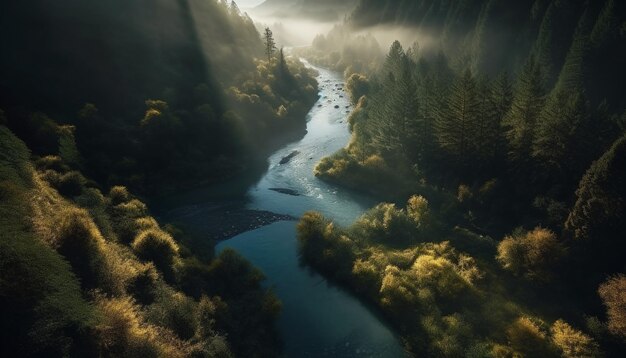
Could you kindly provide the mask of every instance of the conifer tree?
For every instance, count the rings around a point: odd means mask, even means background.
[[[489,103],[488,107],[491,112],[489,114],[494,126],[492,129],[493,131],[490,142],[487,143],[488,149],[494,158],[499,156],[505,146],[504,139],[504,133],[502,125],[504,118],[511,108],[513,97],[513,87],[508,75],[509,74],[503,73],[495,79],[491,87],[489,95]]]
[[[235,1],[231,1],[229,8],[230,13],[233,15],[237,16],[241,16],[241,12],[238,6]]]
[[[447,108],[440,112],[436,120],[435,127],[437,139],[440,146],[443,150],[454,158],[460,163],[463,163],[467,158],[476,138],[476,127],[479,111],[479,103],[477,93],[476,82],[469,68],[452,86]]]
[[[567,169],[575,169],[579,163],[584,162],[587,155],[583,145],[585,136],[590,135],[587,133],[589,118],[583,85],[584,57],[587,45],[587,38],[581,34],[583,30],[580,26],[561,72],[555,88],[549,97],[538,121],[533,142],[532,156],[539,159],[539,163],[545,167],[558,170],[563,174],[568,174]],[[570,174],[578,175],[583,174],[574,172]],[[576,169],[582,171],[585,167]]]
[[[527,161],[531,154],[533,140],[536,124],[544,104],[544,92],[542,84],[542,74],[541,69],[537,62],[532,57],[524,67],[518,80],[513,101],[510,110],[503,120],[503,125],[505,129],[505,134],[509,148],[509,155],[511,159],[519,164]]]
[[[623,254],[626,247],[623,237],[626,227],[624,216],[626,212],[626,184],[624,178],[624,173],[626,169],[626,136],[622,136],[600,159],[593,163],[583,177],[576,192],[576,202],[568,217],[565,226],[565,231],[583,247],[588,260],[598,267],[611,268],[604,272],[613,272],[625,269]]]
[[[491,83],[486,79],[481,79],[477,85],[477,107],[475,132],[475,136],[472,141],[472,146],[477,156],[477,160],[484,165],[489,163],[495,158],[501,131],[501,117],[498,116],[494,107],[495,104],[491,96],[493,92]]]
[[[386,79],[391,73],[395,78],[402,74],[404,66],[403,62],[407,61],[406,55],[399,41],[394,41],[390,48],[389,52],[386,57],[383,67],[383,75]]]
[[[400,75],[397,79],[393,76],[386,82],[382,96],[378,101],[374,115],[377,120],[375,126],[374,141],[380,149],[390,157],[390,154],[396,155],[394,159],[410,159],[413,155],[409,152],[416,146],[418,104],[416,97],[417,88],[411,73],[409,62],[405,55],[402,54],[399,61],[401,66]]]
[[[264,35],[265,53],[268,59],[268,62],[271,63],[275,52],[277,48],[276,45],[273,35],[273,33],[269,27],[268,26],[265,30]]]

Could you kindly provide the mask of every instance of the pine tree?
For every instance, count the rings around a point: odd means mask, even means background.
[[[507,74],[505,73],[497,77],[493,83],[489,95],[489,103],[488,108],[491,112],[490,117],[493,122],[494,127],[491,127],[493,131],[491,138],[487,145],[486,149],[492,158],[500,157],[500,154],[505,146],[504,139],[504,133],[502,125],[504,118],[511,108],[513,97],[513,89],[512,84]]]
[[[565,225],[566,232],[581,244],[587,259],[596,266],[611,267],[605,272],[613,272],[625,269],[623,255],[626,245],[623,235],[626,230],[626,223],[623,218],[626,213],[626,183],[624,177],[626,169],[626,136],[622,136],[600,159],[593,163],[580,182],[576,195],[576,202],[570,213]]]
[[[265,29],[264,37],[265,51],[266,56],[267,54],[268,62],[271,63],[272,59],[277,48],[276,45],[275,41],[273,37],[273,33],[269,27]]]
[[[374,116],[376,120],[373,139],[377,146],[388,158],[393,156],[399,160],[412,159],[411,149],[416,146],[418,104],[416,97],[417,88],[411,73],[409,61],[403,54],[400,62],[401,74],[397,79],[392,75],[384,85],[384,90],[376,101]]]
[[[542,75],[541,68],[532,57],[524,67],[518,80],[513,101],[510,110],[503,120],[503,125],[505,129],[505,134],[509,148],[509,155],[511,159],[519,164],[526,162],[531,157],[533,138],[536,124],[544,104],[544,92],[542,84]]]
[[[389,52],[383,65],[383,78],[388,78],[389,74],[392,74],[395,78],[402,74],[404,66],[403,62],[407,61],[406,55],[399,41],[394,41],[390,48]]]
[[[584,138],[588,135],[587,130],[589,119],[588,110],[583,88],[584,72],[584,58],[587,46],[587,38],[581,34],[584,30],[579,27],[555,87],[548,99],[538,121],[534,139],[532,155],[545,167],[560,171],[562,175],[583,173],[569,173],[568,169],[573,169],[587,157],[583,146]],[[577,168],[581,171],[586,168]]]
[[[472,141],[474,150],[477,156],[477,160],[484,165],[490,164],[497,154],[496,150],[500,141],[501,129],[501,117],[498,116],[492,96],[493,91],[491,83],[486,79],[483,79],[478,82],[477,89],[478,98],[477,103],[477,112],[475,132],[475,136]]]
[[[284,76],[284,75],[288,74],[288,69],[286,61],[284,54],[284,49],[282,46],[279,51],[279,61],[278,66],[280,74]]]
[[[241,16],[241,12],[238,6],[235,1],[231,1],[229,8],[230,13],[233,15],[237,16]]]
[[[447,108],[440,112],[436,120],[435,126],[436,134],[440,147],[460,163],[465,163],[470,151],[475,144],[473,141],[476,140],[476,127],[478,118],[479,102],[477,94],[477,87],[476,82],[469,68],[453,85],[449,99]]]
[[[576,147],[580,145],[579,139],[587,134],[583,130],[588,118],[585,99],[581,93],[564,91],[560,91],[549,97],[544,109],[541,114],[534,138],[532,154],[542,166],[560,171],[566,168],[577,165],[587,155],[579,156],[575,155],[577,152]]]
[[[619,27],[617,18],[615,15],[615,4],[614,0],[607,0],[597,19],[590,36],[590,40],[594,47],[602,47],[608,40],[612,36],[617,33],[616,28]]]

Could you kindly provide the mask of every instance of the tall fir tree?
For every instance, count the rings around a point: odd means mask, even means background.
[[[543,87],[542,72],[540,66],[532,56],[523,69],[520,75],[516,86],[514,98],[510,110],[503,120],[503,124],[509,149],[509,157],[518,167],[523,164],[528,162],[531,156],[535,127],[545,102],[545,96]]]
[[[500,140],[501,130],[501,117],[498,116],[494,107],[495,105],[491,96],[493,92],[492,85],[486,77],[478,81],[477,88],[477,93],[478,97],[477,104],[475,135],[472,141],[473,152],[475,152],[477,161],[484,166],[491,165],[497,154],[496,150],[497,144]]]
[[[507,73],[503,73],[496,78],[493,83],[489,95],[489,109],[491,112],[491,118],[496,126],[497,124],[497,128],[492,128],[494,131],[492,141],[488,143],[489,149],[494,158],[503,159],[502,157],[503,149],[506,148],[505,140],[505,136],[502,124],[504,118],[510,110],[513,102],[513,86]]]
[[[586,53],[588,40],[583,34],[585,30],[585,16],[583,16],[564,65],[559,75],[557,84],[548,98],[537,125],[533,142],[532,154],[544,168],[548,169],[545,175],[555,176],[562,182],[569,176],[579,177],[588,165],[588,159],[587,150],[583,145],[588,134],[590,116],[588,114],[587,102],[584,93],[584,58]]]
[[[396,79],[393,75],[386,81],[383,91],[376,104],[374,114],[376,121],[373,139],[376,144],[389,159],[405,161],[416,161],[414,149],[417,145],[416,140],[418,129],[417,117],[419,105],[416,97],[417,87],[412,75],[409,61],[403,53],[399,61],[399,70],[400,74]]]
[[[273,33],[269,27],[265,29],[264,35],[265,53],[268,59],[268,62],[271,63],[275,52],[276,52],[277,47],[273,36]]]
[[[471,72],[468,68],[461,77],[455,81],[452,87],[450,95],[447,102],[447,107],[441,110],[436,120],[435,129],[438,142],[441,148],[457,162],[457,164],[466,163],[474,147],[476,138],[476,134],[480,103],[478,97],[476,82]]]

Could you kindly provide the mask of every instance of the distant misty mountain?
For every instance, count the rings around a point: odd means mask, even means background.
[[[359,0],[347,0],[343,1],[331,0],[267,0],[252,10],[255,14],[263,16],[282,17],[287,16],[305,18],[314,20],[327,22],[336,21],[342,19],[344,15],[350,13],[356,6]]]

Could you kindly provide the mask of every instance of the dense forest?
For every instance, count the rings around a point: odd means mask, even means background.
[[[622,356],[625,350],[626,285],[624,208],[626,179],[626,9],[621,1],[599,1],[374,1],[362,0],[348,22],[319,37],[302,55],[314,61],[343,71],[355,109],[349,117],[352,139],[346,148],[317,164],[316,175],[324,180],[369,193],[383,201],[348,227],[340,227],[317,212],[307,213],[298,224],[302,259],[380,310],[400,333],[407,349],[418,356],[525,357],[556,356],[573,357]],[[375,55],[376,40],[363,33],[378,26],[402,26],[416,32],[406,48],[394,41],[385,57]]]
[[[209,244],[199,245],[183,228],[155,220],[146,203],[158,195],[257,173],[266,165],[265,157],[281,144],[301,136],[305,129],[305,114],[318,98],[314,73],[297,60],[286,59],[275,44],[269,49],[251,19],[232,2],[208,0],[176,1],[51,1],[31,0],[0,4],[0,182],[0,305],[1,356],[250,357],[279,355],[281,343],[274,324],[282,306],[272,291],[261,284],[265,276],[234,251],[226,250],[215,256]]]

